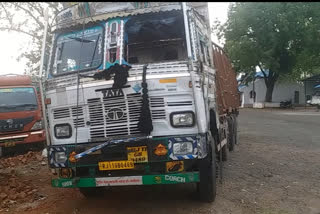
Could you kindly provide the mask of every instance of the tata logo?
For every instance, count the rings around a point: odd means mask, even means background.
[[[111,120],[118,120],[123,118],[124,114],[123,110],[119,108],[113,108],[109,110],[108,110],[107,114],[107,118]]]
[[[124,94],[122,90],[123,89],[105,89],[100,91],[102,92],[104,98],[114,97],[119,96],[124,96]]]

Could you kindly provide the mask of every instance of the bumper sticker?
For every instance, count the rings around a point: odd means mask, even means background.
[[[135,163],[144,163],[148,162],[148,157],[147,146],[141,146],[139,147],[127,147],[128,160],[133,161]]]
[[[171,162],[166,162],[166,172],[182,172],[184,169],[184,162],[182,161],[173,161]]]
[[[142,185],[142,176],[129,176],[127,177],[110,177],[100,178],[96,178],[96,186],[116,186],[133,185]]]
[[[139,185],[144,185],[167,184],[171,184],[188,183],[199,182],[199,172],[190,172],[186,173],[167,174],[157,175],[152,175],[134,176],[112,177],[90,178],[80,178],[76,183],[71,179],[52,179],[52,186],[54,187],[67,188],[86,187],[109,186],[116,186]]]

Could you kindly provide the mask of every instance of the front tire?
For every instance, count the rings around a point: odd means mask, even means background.
[[[197,184],[198,195],[200,200],[204,202],[211,202],[215,201],[216,195],[216,159],[214,142],[212,146],[212,143],[209,148],[209,151],[207,157],[199,161],[200,182],[198,183]]]

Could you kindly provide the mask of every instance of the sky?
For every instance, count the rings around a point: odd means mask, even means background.
[[[209,13],[210,25],[212,26],[215,19],[218,19],[221,23],[225,23],[227,20],[227,12],[230,2],[209,2],[208,5],[209,9]],[[212,36],[212,41],[221,46],[223,46],[222,45],[215,36]]]
[[[1,67],[0,71],[0,75],[12,73],[13,74],[23,74],[25,65],[25,61],[18,62],[16,59],[20,54],[22,50],[26,50],[29,46],[29,40],[28,36],[13,32],[7,33],[9,32],[0,31],[0,48],[1,46],[0,55],[0,63]],[[227,11],[229,2],[209,2],[209,12],[210,24],[212,25],[214,20],[217,19],[222,22],[225,22],[227,19]],[[218,43],[216,44],[221,45],[217,39],[218,38],[212,37],[213,42]]]

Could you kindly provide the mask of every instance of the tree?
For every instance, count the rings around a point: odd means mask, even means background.
[[[299,79],[302,72],[316,71],[319,66],[319,51],[317,50],[320,44],[319,27],[319,17],[318,12],[320,8],[320,3],[316,2],[311,3],[303,2],[296,3],[278,2],[276,3],[236,3],[230,4],[228,12],[228,19],[225,24],[215,23],[213,30],[221,40],[224,36],[225,42],[224,47],[230,58],[237,72],[243,72],[247,73],[251,72],[258,66],[264,76],[265,85],[267,89],[265,97],[265,102],[271,102],[274,86],[281,76],[291,77],[295,79]],[[265,73],[265,69],[269,69],[269,74]]]
[[[55,15],[62,9],[61,3],[55,2],[0,2],[0,31],[12,31],[20,33],[26,36],[26,38],[30,39],[32,43],[32,49],[24,52],[17,56],[17,60],[24,58],[27,60],[26,66],[25,73],[30,74],[37,74],[39,71],[41,52],[42,41],[44,30],[44,23],[45,25],[44,17],[45,9],[48,8],[49,10],[49,23],[48,30],[50,33],[53,23],[53,19]],[[49,33],[47,41],[49,46],[51,45],[51,36]]]

